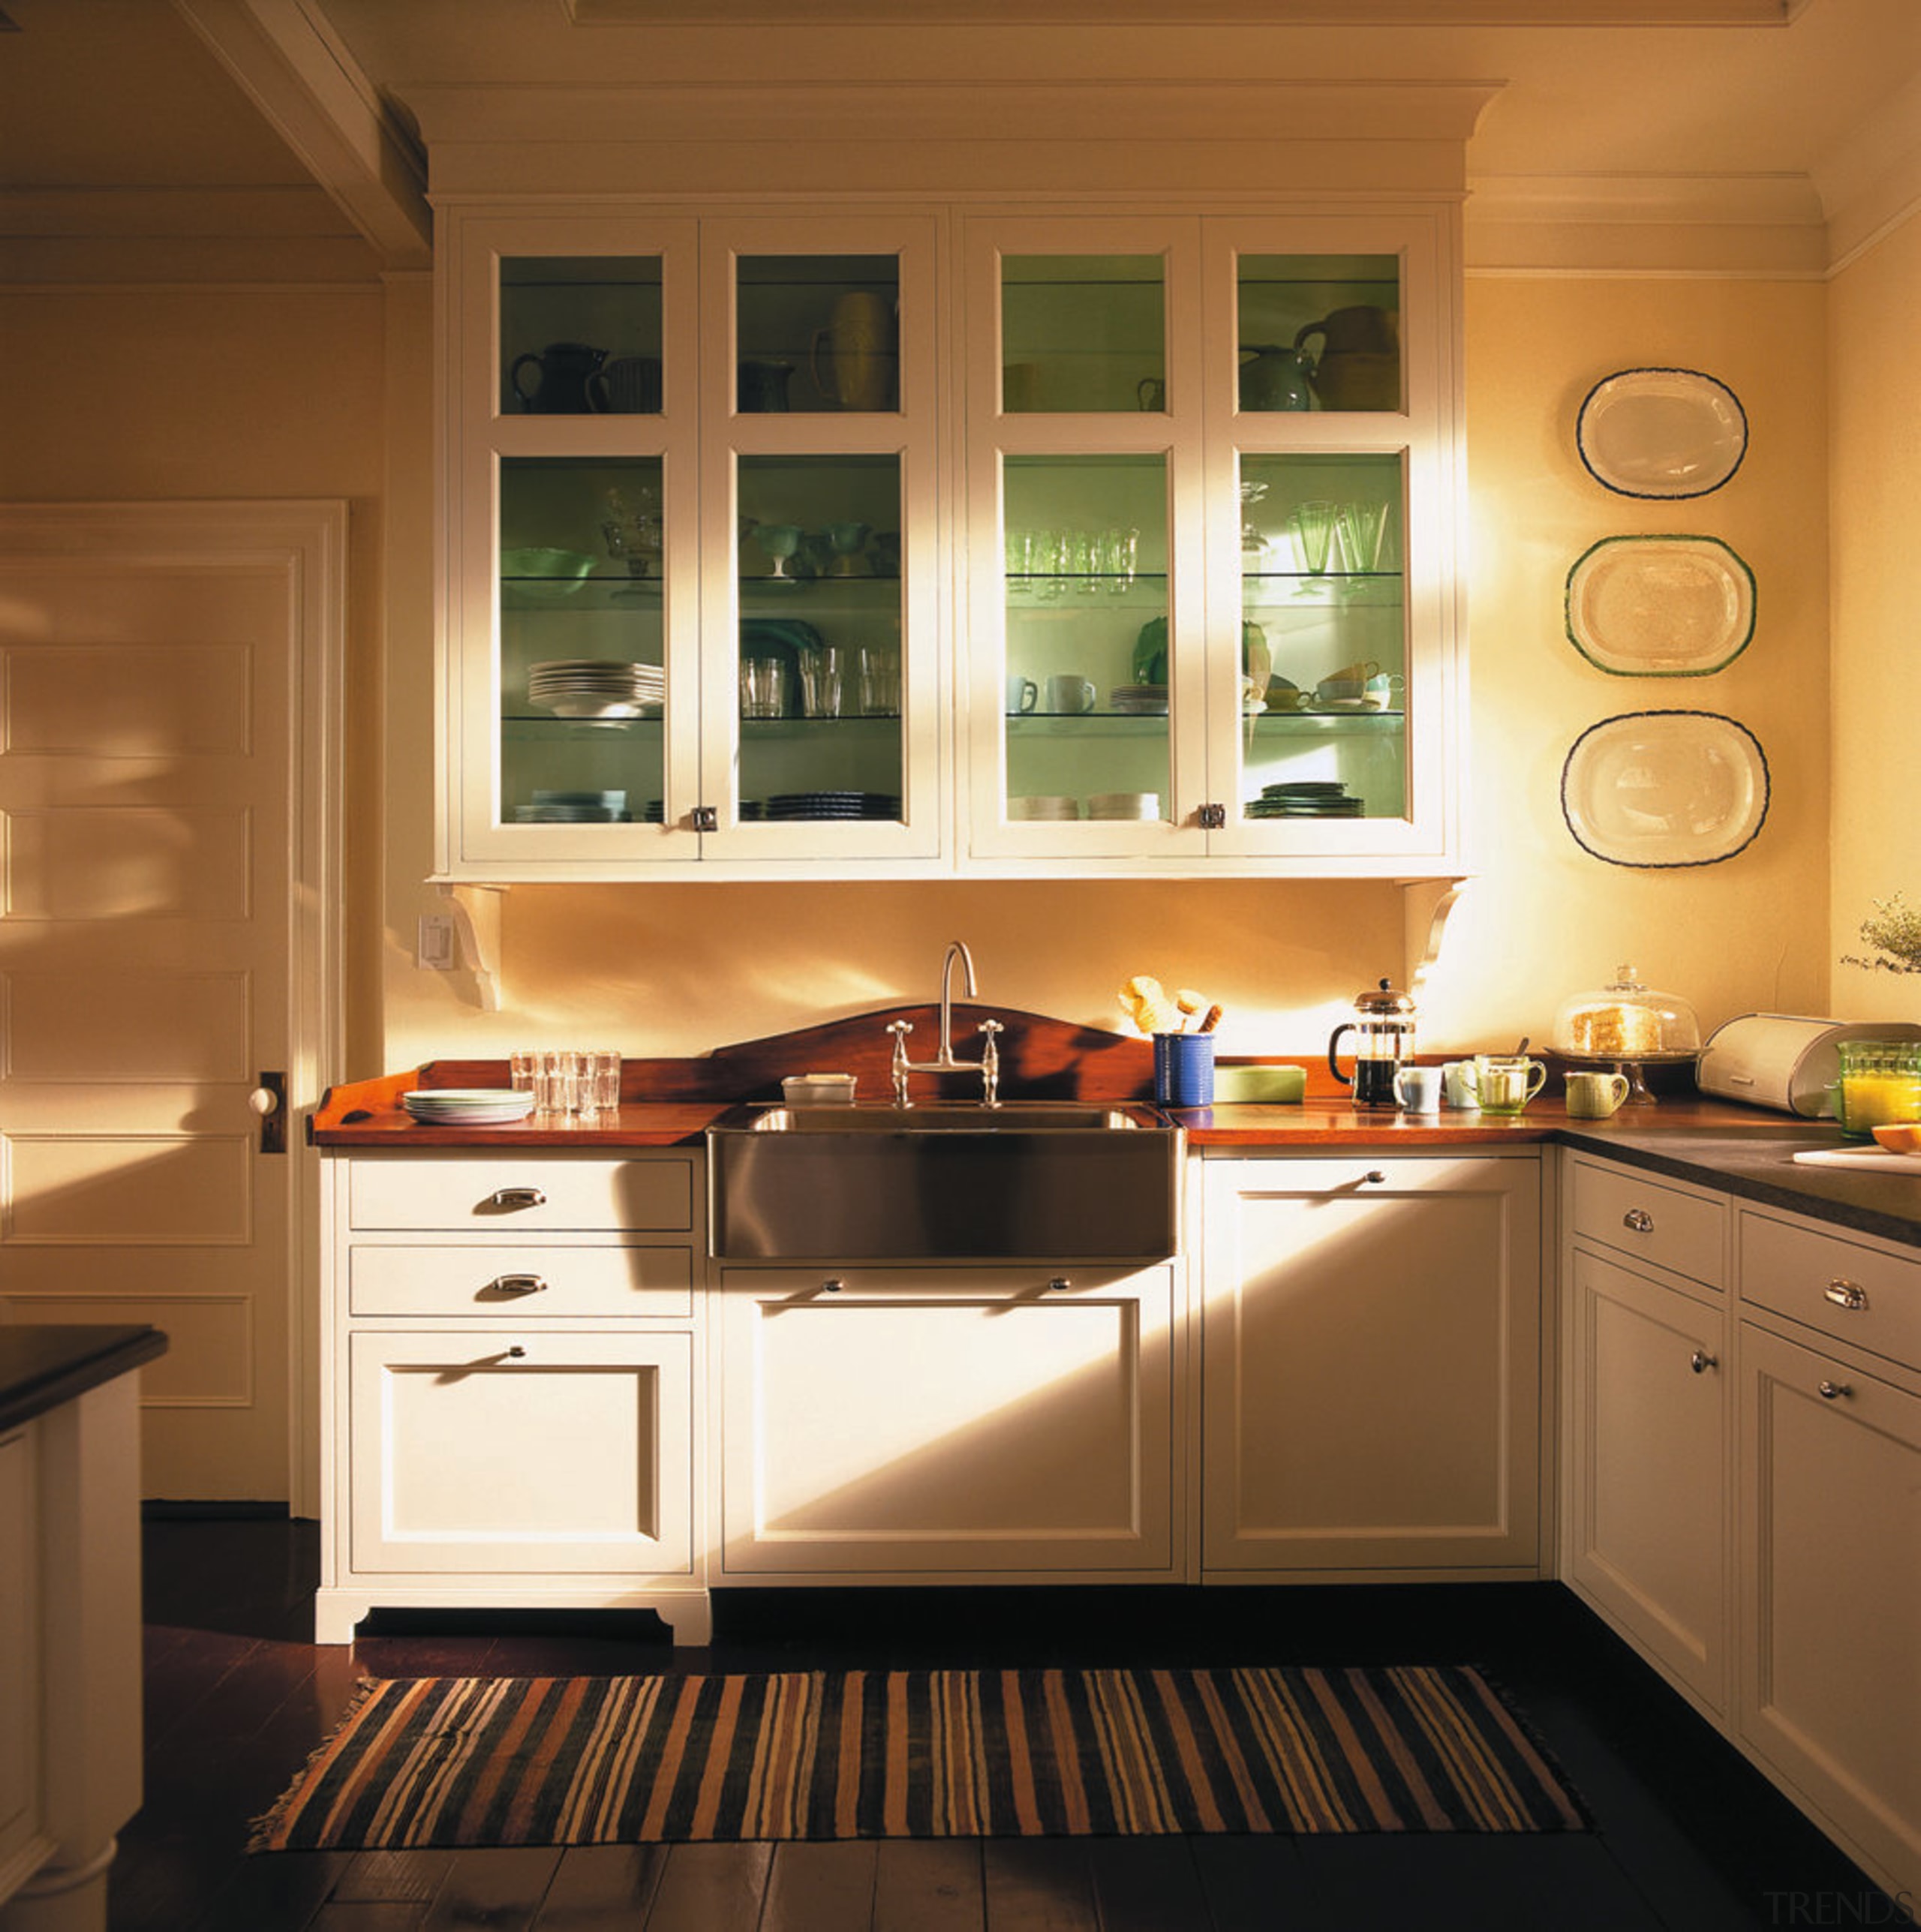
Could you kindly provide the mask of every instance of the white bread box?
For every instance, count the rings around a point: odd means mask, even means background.
[[[1712,1032],[1702,1047],[1695,1075],[1700,1092],[1813,1118],[1832,1116],[1832,1087],[1839,1077],[1838,1044],[1844,1039],[1921,1040],[1921,1025],[1899,1022],[1843,1023],[1827,1018],[1754,1013],[1730,1019]]]

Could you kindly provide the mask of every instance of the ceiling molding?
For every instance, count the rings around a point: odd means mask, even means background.
[[[173,5],[324,190],[377,251],[383,266],[399,268],[422,265],[431,259],[431,221],[425,194],[425,164],[419,153],[325,20],[302,0],[173,0]]]
[[[723,83],[640,87],[463,86],[422,88],[409,95],[431,157],[434,200],[489,192],[723,191],[841,192],[859,184],[879,191],[935,193],[1030,187],[1069,190],[1288,186],[1304,191],[1454,194],[1464,191],[1466,142],[1499,86],[1490,83],[960,80],[813,84]]]
[[[1775,27],[1787,26],[1811,0],[1456,0],[1438,5],[1437,0],[970,0],[967,17],[971,24],[1193,26],[1213,23],[1268,27],[1390,26],[1466,27]],[[570,23],[581,29],[738,25],[952,24],[952,0],[563,0]]]
[[[1831,262],[1837,269],[1921,211],[1921,76],[1905,86],[1886,110],[1856,131],[1845,146],[1817,163],[1814,174],[1829,216]]]
[[[1827,215],[1813,180],[1803,174],[1686,176],[1470,176],[1463,224],[1465,261],[1475,272],[1749,275],[1765,278],[1820,278],[1829,265]]]

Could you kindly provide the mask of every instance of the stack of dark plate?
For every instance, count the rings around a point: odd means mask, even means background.
[[[828,791],[771,795],[766,801],[766,816],[771,821],[804,819],[819,820],[896,819],[900,816],[900,800],[898,795],[885,795],[858,791]]]
[[[1304,781],[1264,786],[1261,797],[1249,802],[1246,810],[1249,818],[1261,819],[1300,817],[1349,817],[1363,815],[1365,801],[1347,793],[1343,783],[1337,781]]]

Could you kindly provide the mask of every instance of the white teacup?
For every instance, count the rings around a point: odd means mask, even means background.
[[[1594,1071],[1570,1071],[1565,1077],[1565,1109],[1569,1118],[1600,1119],[1609,1117],[1625,1101],[1630,1083],[1622,1074]]]
[[[1457,1060],[1445,1062],[1441,1068],[1445,1104],[1449,1107],[1464,1110],[1475,1110],[1478,1106],[1472,1087],[1472,1062],[1469,1060]]]
[[[1045,687],[1046,711],[1054,714],[1080,714],[1092,712],[1097,697],[1094,683],[1076,675],[1063,674],[1049,677]]]
[[[1017,675],[1010,674],[1006,677],[1005,687],[1005,711],[1009,716],[1030,714],[1036,710],[1039,699],[1039,687],[1034,680]]]
[[[1438,1113],[1441,1107],[1444,1085],[1442,1068],[1409,1064],[1402,1065],[1394,1078],[1395,1097],[1405,1111],[1417,1114]]]

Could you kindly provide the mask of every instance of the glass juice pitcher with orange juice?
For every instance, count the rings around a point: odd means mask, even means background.
[[[1844,1137],[1868,1140],[1877,1125],[1921,1121],[1921,1043],[1853,1039],[1838,1043],[1839,1065],[1836,1110]]]

